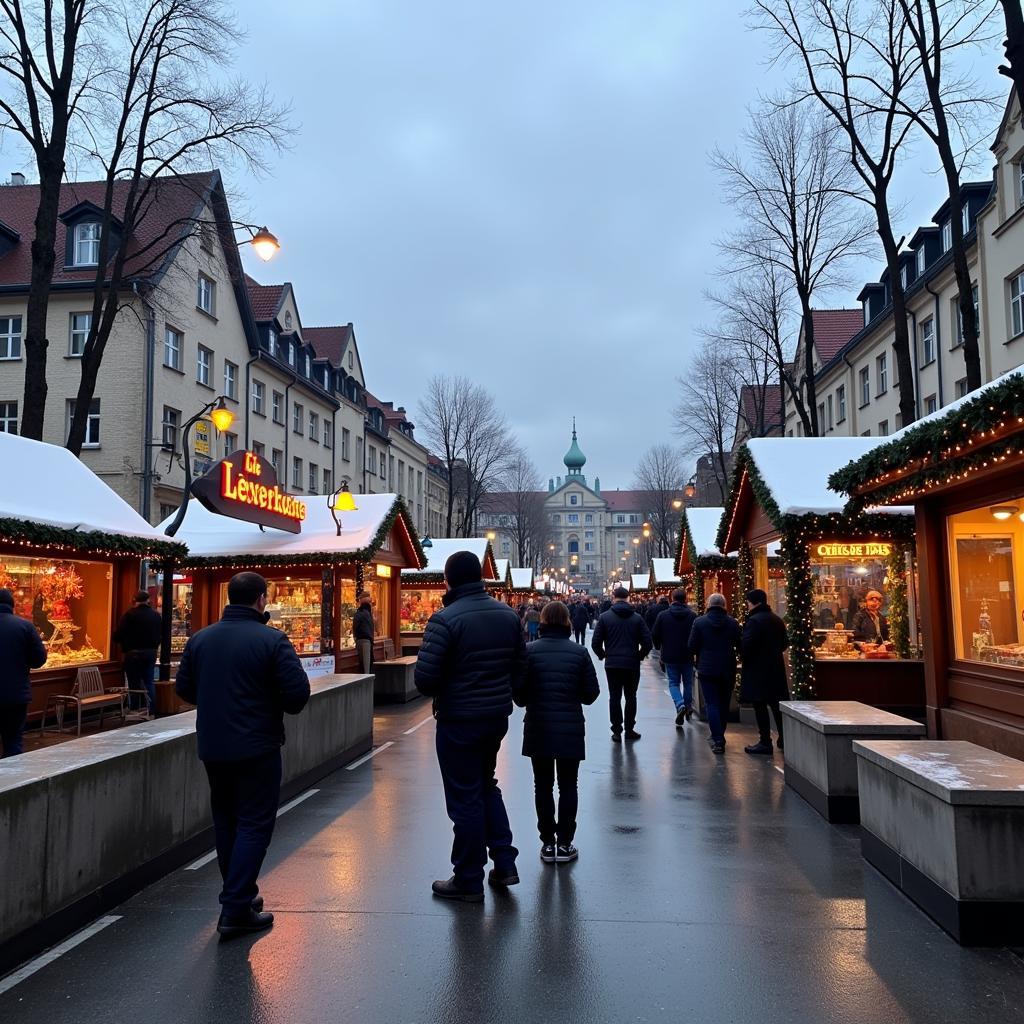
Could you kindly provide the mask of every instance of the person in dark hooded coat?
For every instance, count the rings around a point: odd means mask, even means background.
[[[769,608],[765,591],[754,588],[746,594],[748,612],[742,628],[741,651],[741,700],[753,704],[760,735],[758,743],[744,747],[746,752],[752,754],[772,754],[773,750],[769,716],[769,709],[775,720],[779,749],[783,750],[783,726],[779,701],[790,699],[784,654],[789,645],[785,622]]]
[[[592,617],[588,603],[582,600],[575,601],[569,610],[571,626],[577,645],[585,645],[585,634]]]
[[[609,609],[600,616],[595,627],[591,645],[598,658],[604,662],[609,689],[610,718],[613,742],[620,742],[625,718],[626,739],[637,740],[642,736],[636,731],[637,699],[641,663],[652,648],[651,635],[643,618],[628,602],[628,591],[622,586],[613,591],[614,601]],[[621,704],[625,695],[625,717]]]
[[[715,592],[708,599],[706,613],[695,620],[691,630],[688,646],[690,654],[696,659],[696,667],[707,714],[712,750],[718,754],[725,753],[725,733],[731,695],[735,684],[736,664],[741,638],[740,627],[736,620],[727,614],[725,596]]]
[[[675,725],[681,728],[692,716],[694,664],[689,649],[689,637],[697,614],[687,605],[685,591],[677,588],[672,594],[672,603],[656,619],[652,633],[653,646],[659,651],[668,678],[669,690],[676,709]]]
[[[594,703],[599,694],[599,686],[592,659],[587,649],[570,640],[570,614],[561,601],[547,603],[541,614],[540,639],[528,645],[526,671],[513,688],[515,704],[526,708],[522,753],[532,760],[535,788],[535,801],[541,844],[541,858],[545,863],[575,860],[579,853],[573,844],[578,806],[578,765],[585,756],[585,725],[582,706]],[[558,814],[555,818],[554,788],[557,773],[558,784]]]

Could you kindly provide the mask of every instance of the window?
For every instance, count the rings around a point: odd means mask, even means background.
[[[818,403],[818,429],[823,431],[825,424],[825,406],[824,402]]]
[[[287,358],[289,363],[293,368],[295,365],[295,354],[296,348],[294,344],[288,341],[285,345],[287,352]]]
[[[955,398],[961,398],[965,396],[967,392],[967,377],[959,378],[955,383]]]
[[[178,432],[181,421],[181,414],[179,410],[164,405],[162,423],[162,447],[176,452],[178,439]]]
[[[569,513],[566,517],[566,522],[571,525],[579,525],[579,513]]]
[[[947,220],[941,227],[941,236],[942,252],[948,252],[952,245],[951,226],[951,221]]]
[[[320,432],[319,429],[319,415],[310,410],[308,426],[308,433],[309,439],[315,443],[319,443]]]
[[[593,523],[593,513],[586,513],[584,517],[584,522],[589,525]]]
[[[596,549],[593,542],[584,542],[584,548],[585,552],[592,552]]]
[[[309,463],[308,468],[308,489],[310,493],[317,493],[319,481],[319,467],[314,463]]]
[[[885,436],[889,434],[888,425],[888,420],[884,420],[879,422],[878,427],[878,436]]]
[[[323,445],[327,448],[331,448],[333,441],[333,424],[329,421],[325,419],[323,425]]]
[[[329,494],[333,491],[332,484],[332,474],[330,469],[326,468],[323,471],[323,480],[322,493]]]
[[[935,345],[934,318],[929,318],[920,324],[920,338],[921,366],[924,367],[935,361],[936,356]]]
[[[170,326],[165,326],[164,365],[175,370],[181,370],[181,357],[183,337],[181,333]]]
[[[561,516],[558,514],[554,514],[552,517],[552,522],[557,525],[561,523]]]
[[[348,356],[348,367],[350,370],[353,368],[354,362],[353,355],[352,351],[349,351]]]
[[[367,452],[368,462],[367,467],[371,473],[374,472],[377,463],[376,460],[376,449],[374,445],[367,445]]]
[[[888,389],[888,373],[887,354],[883,353],[876,358],[876,377],[877,395],[881,395],[886,393]]]
[[[17,360],[21,358],[21,341],[22,319],[19,315],[15,317],[0,317],[0,359],[7,360]]]
[[[272,449],[271,462],[279,481],[282,479],[283,452],[278,449]]]
[[[70,319],[69,356],[74,357],[82,357],[90,330],[92,317],[92,313],[72,313]]]
[[[306,377],[311,377],[311,361],[310,356],[307,352],[304,357],[304,372]]]
[[[224,453],[225,457],[229,456],[238,449],[238,434],[230,432],[224,432]]]
[[[225,359],[224,364],[224,393],[226,397],[235,400],[237,399],[237,373],[238,369],[237,365]]]
[[[827,396],[827,426],[828,430],[832,430],[834,426],[834,404],[833,397],[831,394]]]
[[[74,229],[74,266],[96,266],[99,261],[100,239],[100,224],[95,222],[77,224]]]
[[[962,232],[966,235],[970,229],[970,213],[968,204],[965,203],[962,208]]]
[[[300,435],[304,433],[304,409],[303,405],[299,403],[295,403],[293,407],[293,432]]]
[[[916,258],[917,276],[921,276],[925,272],[926,258],[926,250],[923,242],[921,246],[917,251]]]
[[[870,377],[869,368],[866,366],[859,370],[860,398],[860,407],[862,408],[870,403]]]
[[[963,321],[959,303],[959,296],[953,299],[954,317],[957,327],[953,346],[951,347],[954,349],[962,346],[964,342],[963,327]],[[976,327],[980,339],[980,317],[978,297],[978,285],[972,285],[972,295]]]
[[[253,440],[251,448],[254,454],[260,457],[265,457],[265,444]]]
[[[625,524],[625,516],[622,514],[616,514],[615,519],[616,524]]]
[[[100,447],[100,399],[96,398],[91,401],[87,420],[83,447]],[[75,400],[67,400],[67,425],[69,434],[71,423],[74,417],[76,404]]]
[[[18,434],[18,403],[14,401],[12,402],[0,402],[0,432]]]
[[[863,306],[863,313],[864,325],[867,326],[871,320],[869,300],[865,299],[862,304]]]
[[[386,479],[386,456],[384,452],[381,452],[379,458],[379,475],[382,479]]]
[[[272,396],[272,419],[274,423],[280,424],[284,425],[284,396],[281,392],[273,391]]]
[[[902,413],[896,413],[894,421],[895,429],[898,430],[902,428]]]
[[[925,398],[924,403],[925,415],[930,414],[935,412],[937,408],[937,400],[934,394]]]
[[[197,382],[208,387],[210,386],[211,371],[213,359],[213,351],[201,345],[197,347],[197,359],[196,378]]]
[[[865,437],[870,437],[871,433],[870,429],[863,431],[860,436]]]
[[[404,460],[398,460],[398,489],[401,493],[405,476],[405,467]]]
[[[255,379],[252,382],[252,392],[251,396],[252,406],[252,412],[257,415],[265,416],[264,404],[265,402],[265,386],[263,382]]]
[[[900,277],[901,287],[905,290],[907,286],[908,280],[908,268],[904,263],[900,270]]]
[[[197,305],[199,309],[212,316],[215,314],[215,281],[201,273],[198,275],[197,294]]]
[[[1011,279],[1010,286],[1011,326],[1012,338],[1024,333],[1024,271]],[[2,351],[2,336],[0,336],[0,351]]]
[[[350,430],[346,428],[342,428],[341,445],[341,455],[344,461],[350,461],[350,449],[351,435]]]
[[[292,472],[292,487],[297,490],[301,490],[303,482],[303,460],[297,456],[293,457]]]
[[[1018,180],[1018,199],[1019,205],[1024,206],[1024,158],[1017,164]]]
[[[845,421],[846,417],[846,402],[845,385],[838,385],[836,392],[836,419],[837,423],[841,423]]]
[[[272,328],[268,328],[268,351],[272,356],[277,356],[278,352],[277,341],[277,332]]]
[[[578,494],[571,494],[569,500],[570,505],[578,505]]]

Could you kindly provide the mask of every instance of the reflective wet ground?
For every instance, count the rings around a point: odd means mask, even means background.
[[[543,866],[537,855],[529,762],[520,756],[521,712],[515,715],[498,768],[519,847],[521,884],[505,895],[488,891],[484,905],[453,905],[431,898],[430,882],[449,873],[450,836],[433,749],[433,727],[428,706],[423,700],[378,714],[374,742],[394,744],[355,770],[341,770],[317,784],[317,792],[281,817],[261,884],[276,927],[260,937],[220,944],[215,931],[219,882],[216,864],[175,872],[111,913],[120,919],[0,996],[0,1021],[22,1024],[101,1022],[263,1022],[267,1024],[479,1022],[851,1022],[999,1022],[1024,1020],[1024,960],[1011,950],[962,949],[860,859],[856,828],[830,826],[783,785],[780,754],[772,761],[743,754],[752,730],[732,727],[726,757],[713,756],[698,724],[677,733],[662,676],[651,662],[644,667],[638,726],[644,739],[624,746],[610,743],[604,699],[588,710],[588,758],[582,768],[578,863]]]

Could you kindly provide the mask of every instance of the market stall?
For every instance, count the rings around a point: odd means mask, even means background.
[[[722,507],[691,507],[682,511],[675,567],[688,592],[688,598],[701,615],[706,609],[706,597],[718,591],[725,596],[730,608],[735,612],[736,606],[738,560],[736,556],[725,555],[719,550],[716,539],[724,511]]]
[[[851,508],[912,503],[916,517],[928,729],[930,737],[971,741],[1019,758],[1024,758],[1024,424],[1024,374],[1018,369],[910,426],[833,474],[829,482],[839,491],[852,495]]]
[[[189,555],[175,566],[173,622],[178,633],[172,647],[183,646],[188,634],[219,619],[227,600],[227,583],[235,573],[249,569],[267,578],[269,624],[287,633],[310,676],[357,670],[357,658],[351,624],[359,591],[364,590],[372,595],[376,637],[374,657],[380,659],[400,648],[401,569],[423,565],[423,554],[404,503],[394,494],[355,495],[356,509],[333,513],[326,495],[301,500],[301,532],[270,528],[213,512],[192,498],[177,537],[188,546]]]
[[[13,591],[16,614],[34,623],[48,652],[47,664],[32,673],[31,717],[39,717],[51,695],[71,694],[79,667],[96,666],[107,688],[125,685],[119,652],[112,638],[116,625],[139,588],[141,559],[184,556],[185,546],[167,541],[67,449],[0,432],[0,475],[8,483],[0,497],[0,587]]]
[[[495,559],[495,579],[485,579],[485,585],[490,595],[505,603],[511,603],[511,577],[510,573],[511,563],[509,559]]]
[[[653,558],[651,562],[650,575],[650,586],[657,597],[670,596],[672,591],[682,586],[682,581],[675,570],[675,561],[670,558]]]
[[[531,600],[542,596],[542,592],[536,589],[534,569],[527,567],[510,567],[509,571],[512,599],[512,603],[517,606],[522,602]]]
[[[924,672],[921,658],[911,657],[917,626],[910,613],[916,581],[912,563],[914,526],[910,508],[900,507],[844,513],[845,500],[827,487],[830,473],[867,452],[878,439],[843,438],[761,438],[748,441],[737,453],[732,486],[717,537],[719,550],[737,554],[737,586],[741,594],[751,585],[764,589],[775,612],[786,617],[790,640],[791,686],[796,696],[852,700],[905,713],[919,712],[924,706]],[[782,576],[770,572],[770,546],[778,541]]]

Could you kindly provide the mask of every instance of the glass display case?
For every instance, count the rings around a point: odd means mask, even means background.
[[[270,615],[269,625],[282,631],[287,635],[300,656],[321,653],[321,626],[322,582],[320,578],[302,579],[288,577],[284,579],[267,581],[268,599],[266,610]],[[222,583],[220,588],[221,606],[227,605],[227,583]]]
[[[192,631],[192,603],[193,589],[191,577],[175,576],[173,584],[173,595],[171,615],[171,653],[179,656],[184,650],[185,645]]]
[[[391,636],[390,582],[389,578],[382,578],[375,575],[371,576],[368,570],[366,576],[365,585],[373,600],[373,611],[376,636]]]
[[[446,590],[443,586],[412,589],[404,589],[402,595],[401,618],[401,632],[423,632],[430,616],[443,607],[442,602]]]
[[[62,559],[25,558],[13,556],[0,556],[0,588],[10,590],[14,596],[14,612],[35,625],[47,650],[46,669],[102,663],[110,656],[113,568],[110,563]]]
[[[354,579],[341,578],[338,585],[341,593],[337,595],[340,606],[340,633],[339,646],[341,650],[352,649],[356,646],[352,631],[352,625],[353,617],[357,607],[356,602],[356,588]]]

